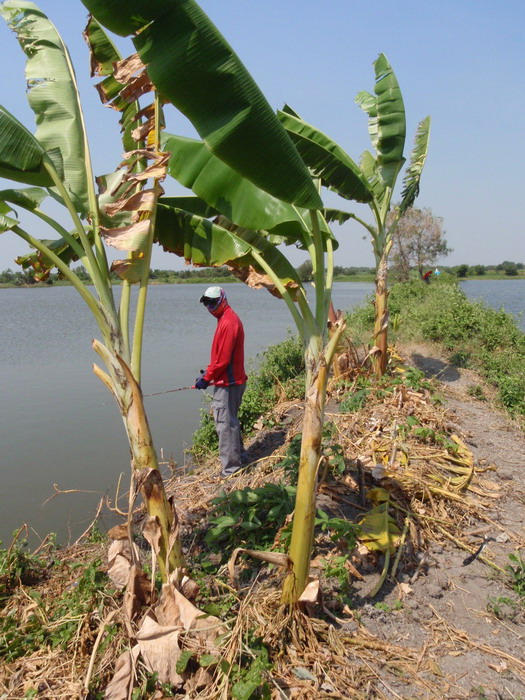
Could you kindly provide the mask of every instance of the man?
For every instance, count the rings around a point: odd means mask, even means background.
[[[217,326],[212,342],[210,362],[204,374],[195,381],[195,389],[206,389],[211,382],[214,386],[212,405],[214,421],[219,440],[219,454],[222,466],[222,476],[226,477],[238,471],[242,465],[243,449],[239,422],[237,416],[247,379],[244,367],[244,331],[242,323],[237,315],[229,305],[224,290],[217,286],[212,286],[200,297],[200,301],[217,320]]]

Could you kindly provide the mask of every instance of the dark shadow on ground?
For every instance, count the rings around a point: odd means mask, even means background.
[[[286,440],[286,430],[280,429],[269,431],[256,438],[253,443],[249,444],[246,449],[246,462],[251,463],[269,456],[276,450],[284,444]]]
[[[417,353],[412,353],[411,358],[417,368],[423,371],[426,377],[431,378],[435,378],[447,383],[451,383],[459,380],[461,376],[457,368],[436,358],[427,357]]]

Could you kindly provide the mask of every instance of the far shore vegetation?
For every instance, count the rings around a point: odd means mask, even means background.
[[[237,282],[237,279],[226,266],[218,268],[191,268],[180,270],[151,269],[149,278],[152,285],[165,284],[207,283],[214,284]],[[525,265],[521,262],[504,261],[500,264],[488,265],[475,265],[437,266],[440,272],[461,280],[469,279],[490,280],[525,280]],[[0,273],[0,288],[25,287],[69,286],[69,282],[56,273],[51,273],[45,282],[38,282],[34,277],[34,271],[19,269],[13,270],[9,268]],[[373,282],[375,278],[375,268],[366,266],[354,267],[334,266],[334,281],[339,282]],[[297,268],[302,282],[308,282],[312,280],[311,262],[308,260]],[[82,266],[78,266],[74,269],[78,277],[84,281],[89,281],[89,277]],[[114,284],[120,284],[120,279],[114,273]],[[419,277],[417,270],[412,270],[413,278]],[[392,278],[396,279],[395,265],[392,269]]]

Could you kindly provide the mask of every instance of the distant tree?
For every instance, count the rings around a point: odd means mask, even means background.
[[[311,260],[307,260],[301,264],[297,269],[298,276],[301,282],[309,282],[313,280],[313,266]]]
[[[471,273],[477,276],[482,276],[486,274],[486,266],[482,265],[475,265],[470,268]]]
[[[433,215],[430,208],[419,209],[410,207],[400,219],[393,237],[393,261],[395,270],[401,280],[408,280],[411,268],[416,268],[421,278],[426,268],[435,264],[439,258],[448,255],[451,251],[447,244],[442,226],[442,218]]]
[[[90,281],[90,277],[87,271],[83,265],[79,265],[75,268],[75,272],[78,278],[83,281]]]
[[[451,269],[453,269],[453,271],[457,277],[462,278],[467,276],[469,272],[469,265],[465,264],[461,264]]]
[[[504,268],[505,274],[508,276],[517,276],[518,274],[518,269],[516,264],[514,263],[508,263]]]
[[[516,263],[516,266],[518,270],[520,270],[524,269],[524,263],[518,262],[520,263]]]
[[[14,272],[10,269],[6,269],[0,273],[0,283],[8,284],[14,282],[16,276]]]

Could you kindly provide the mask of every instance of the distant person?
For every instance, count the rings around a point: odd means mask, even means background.
[[[226,477],[241,469],[244,455],[238,413],[245,387],[247,378],[244,367],[244,331],[242,323],[238,316],[229,305],[224,290],[218,286],[212,286],[200,297],[200,301],[217,320],[217,325],[211,347],[210,363],[204,373],[195,382],[195,389],[206,389],[211,383],[214,387],[213,392],[212,408],[214,421],[219,440],[219,454],[222,467],[222,476]]]
[[[437,267],[434,272],[435,276],[439,276],[441,273],[441,272]]]
[[[422,278],[424,282],[429,283],[430,283],[430,276],[434,273],[432,272],[434,271],[430,270],[425,273],[424,273]]]

